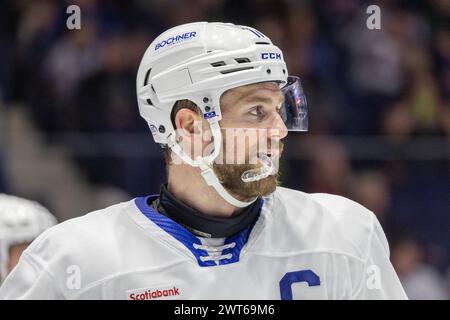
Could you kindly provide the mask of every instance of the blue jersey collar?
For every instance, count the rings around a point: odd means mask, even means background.
[[[211,260],[203,260],[210,255],[205,249],[197,248],[203,244],[200,239],[185,228],[164,215],[159,213],[152,207],[148,204],[154,201],[158,195],[151,195],[146,197],[140,197],[135,199],[135,204],[142,213],[144,215],[154,223],[181,243],[193,254],[200,266],[204,267],[209,266],[217,266],[216,262]],[[253,223],[239,233],[225,239],[224,245],[235,243],[235,246],[222,250],[222,256],[227,256],[227,258],[223,258],[219,260],[219,265],[231,264],[239,261],[241,251],[247,242],[254,225]],[[259,199],[260,211],[263,204],[263,199]]]

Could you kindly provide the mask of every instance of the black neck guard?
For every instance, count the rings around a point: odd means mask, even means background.
[[[210,238],[222,238],[231,236],[240,232],[253,223],[258,219],[263,201],[261,198],[245,208],[238,215],[226,218],[215,217],[203,214],[175,198],[167,189],[167,185],[162,184],[159,197],[150,205],[156,209],[160,213],[166,216],[189,230],[198,236]]]

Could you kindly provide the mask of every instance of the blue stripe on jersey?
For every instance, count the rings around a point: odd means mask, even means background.
[[[145,197],[139,197],[135,199],[135,203],[139,210],[149,219],[162,229],[184,245],[195,257],[200,266],[216,266],[215,261],[203,261],[199,258],[202,257],[210,256],[206,250],[194,248],[194,244],[202,245],[201,240],[185,228],[178,224],[173,220],[158,212],[147,204],[149,199],[158,197],[158,194]],[[238,234],[225,239],[225,245],[233,242],[237,243],[235,247],[223,250],[222,254],[224,255],[232,253],[232,257],[228,259],[223,259],[218,263],[221,265],[233,263],[239,261],[240,253],[242,249],[247,242],[254,224],[252,224]],[[263,204],[263,199],[259,199],[260,210]]]
[[[216,265],[214,261],[202,261],[199,256],[208,256],[208,252],[204,250],[194,248],[194,244],[202,245],[202,244],[199,238],[198,238],[186,229],[169,218],[153,209],[152,207],[148,205],[148,199],[152,197],[158,197],[158,195],[151,195],[151,196],[135,198],[136,205],[143,214],[157,225],[162,229],[171,235],[180,242],[188,249],[192,252],[200,266],[212,266]]]
[[[232,258],[228,259],[221,260],[219,264],[221,265],[233,263],[238,262],[240,257],[240,253],[242,249],[247,242],[254,225],[253,223],[239,233],[233,236],[226,238],[224,244],[228,244],[234,242],[236,243],[236,246],[233,248],[226,249],[222,251],[222,255],[230,254],[231,252]],[[259,212],[260,212],[264,202],[263,198],[259,198],[258,201],[259,208]],[[258,220],[256,219],[255,223]]]

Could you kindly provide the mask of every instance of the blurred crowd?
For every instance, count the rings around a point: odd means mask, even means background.
[[[450,229],[450,0],[412,1],[387,0],[370,2],[359,0],[194,0],[64,1],[0,1],[0,106],[10,107],[15,102],[24,103],[49,144],[63,144],[72,151],[73,160],[85,171],[91,182],[117,186],[134,196],[156,192],[165,177],[164,162],[158,149],[152,142],[147,126],[138,114],[135,91],[135,78],[140,59],[150,42],[161,32],[175,25],[195,21],[222,21],[253,26],[269,36],[283,51],[291,74],[299,75],[303,81],[310,108],[310,134],[288,135],[283,166],[283,185],[307,192],[326,192],[346,196],[363,204],[378,216],[390,241],[392,260],[411,298],[449,298]],[[66,7],[76,3],[81,9],[81,30],[66,29]],[[378,4],[381,9],[381,30],[369,30],[366,26],[368,4]],[[145,135],[146,146],[132,144],[133,133]],[[0,191],[8,191],[8,183],[2,178],[0,153]]]

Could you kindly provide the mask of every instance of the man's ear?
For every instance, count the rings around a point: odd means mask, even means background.
[[[206,122],[199,113],[195,111],[188,108],[182,108],[176,113],[174,121],[176,129],[176,137],[177,141],[186,153],[190,155],[191,159],[194,159],[198,156],[202,156],[203,145],[202,128],[203,122]]]
[[[201,124],[202,120],[201,116],[196,112],[188,108],[183,108],[177,111],[174,121],[175,123],[175,128],[178,132],[179,136],[187,135],[188,136],[199,132],[199,124]]]

